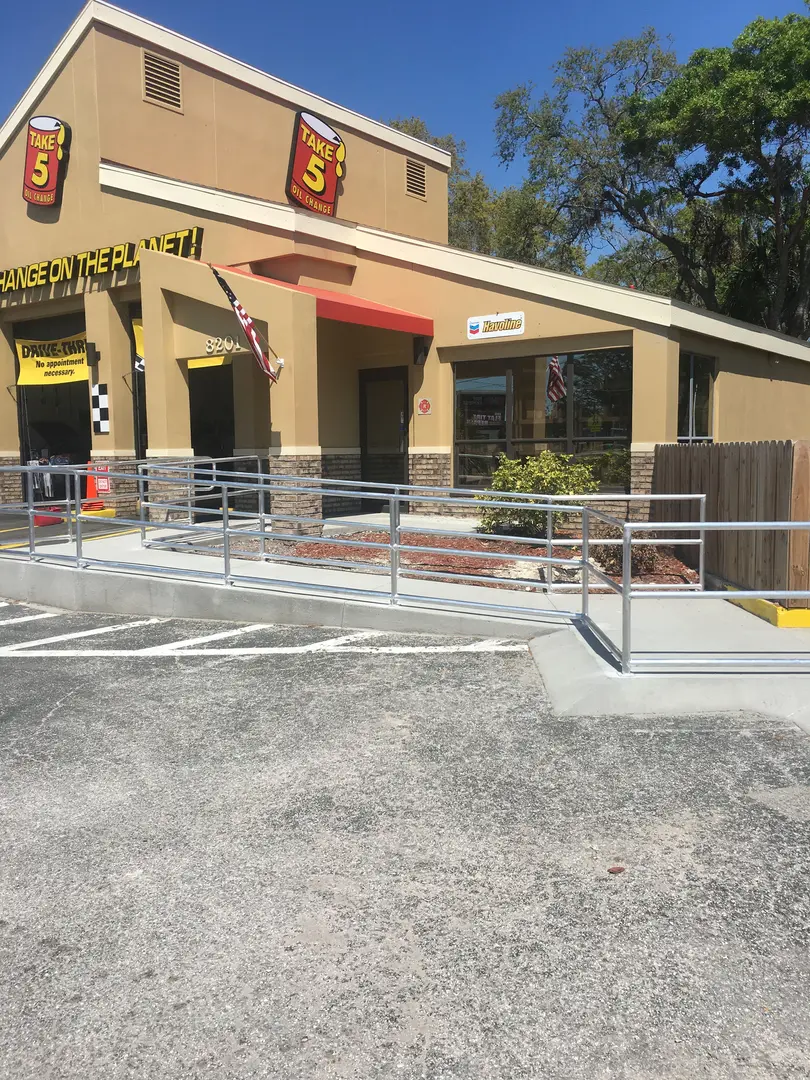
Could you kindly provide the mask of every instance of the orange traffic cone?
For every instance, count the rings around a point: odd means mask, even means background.
[[[97,492],[96,479],[94,475],[90,475],[90,471],[93,467],[93,462],[88,460],[87,465],[88,472],[86,490],[86,498],[89,500],[97,500]]]
[[[104,509],[104,502],[98,499],[98,495],[96,481],[96,476],[89,474],[93,467],[93,462],[88,460],[87,465],[88,470],[86,492],[86,497],[82,504],[82,512],[96,511]]]

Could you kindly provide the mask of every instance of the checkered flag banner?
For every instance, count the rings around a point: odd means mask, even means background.
[[[253,320],[245,310],[226,281],[222,278],[215,268],[209,264],[212,273],[227,297],[234,311],[247,339],[248,345],[253,353],[260,368],[274,383],[278,380],[279,371],[272,366],[259,341],[258,334]],[[278,359],[278,368],[283,367],[283,360]]]
[[[565,382],[559,360],[557,356],[550,357],[548,365],[547,386],[547,396],[550,402],[556,403],[563,399],[566,395],[566,389]]]
[[[139,355],[136,355],[134,365],[136,371],[143,373],[145,372],[145,362],[143,356]]]
[[[99,383],[91,385],[93,434],[108,434],[110,430],[108,385]]]

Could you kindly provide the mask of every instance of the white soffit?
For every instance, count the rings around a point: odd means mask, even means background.
[[[56,76],[86,32],[93,24],[109,27],[136,38],[143,42],[287,102],[296,108],[326,113],[330,120],[448,170],[451,165],[451,155],[443,150],[263,72],[214,49],[101,0],[89,0],[60,42],[20,101],[0,129],[0,154],[35,107],[39,99]]]
[[[100,186],[109,191],[137,195],[148,199],[233,220],[238,223],[262,225],[296,237],[314,237],[353,248],[367,254],[411,264],[416,268],[446,274],[480,285],[496,287],[531,298],[551,300],[599,313],[667,329],[673,327],[778,355],[810,362],[810,345],[786,336],[656,296],[612,285],[493,258],[360,225],[339,222],[295,210],[290,206],[207,188],[102,162],[99,171]]]

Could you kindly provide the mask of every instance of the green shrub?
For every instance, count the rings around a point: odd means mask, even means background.
[[[621,544],[615,545],[595,545],[590,550],[590,558],[599,565],[606,574],[616,577],[621,577],[623,570],[623,548]],[[657,572],[660,562],[660,549],[654,545],[638,545],[634,544],[632,548],[631,563],[631,573],[634,578],[638,576]],[[589,530],[589,539],[622,539],[622,530],[605,522],[592,521]],[[643,539],[654,539],[656,534],[644,532]]]
[[[629,449],[619,449],[605,452],[593,459],[594,475],[603,485],[629,491],[631,482],[631,461]]]
[[[574,461],[571,455],[557,454],[544,449],[539,456],[516,460],[500,455],[498,465],[492,477],[491,492],[512,492],[528,495],[580,495],[592,493],[599,489],[599,482],[594,478],[592,465]],[[546,535],[546,510],[536,511],[525,509],[491,508],[483,511],[479,531],[486,533],[503,533],[541,537]],[[569,515],[562,512],[554,514],[554,524],[557,528]],[[484,501],[490,496],[476,496]],[[542,497],[532,501],[543,502]]]

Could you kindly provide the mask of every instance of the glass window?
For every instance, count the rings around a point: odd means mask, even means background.
[[[618,349],[576,354],[572,357],[573,369],[573,452],[579,454],[591,454],[604,452],[616,446],[629,446],[632,414],[632,355],[629,349]]]
[[[615,449],[630,448],[632,401],[632,349],[597,350],[575,354],[456,364],[456,482],[461,486],[486,487],[500,453],[515,458],[535,455],[543,449],[591,457]]]
[[[487,485],[497,463],[498,455],[507,452],[507,396],[508,370],[502,361],[459,364],[456,376],[456,457],[457,483],[462,486],[480,487]]]
[[[567,395],[555,402],[549,399],[547,395],[549,365],[553,359],[549,357],[540,357],[513,361],[512,372],[514,402],[512,428],[512,440],[516,443],[552,440],[564,445],[567,436]],[[558,357],[563,377],[565,381],[566,357]],[[517,447],[518,455],[535,452]]]
[[[712,394],[714,375],[714,359],[687,353],[681,353],[679,367],[678,413],[678,440],[684,442],[711,441],[711,426]]]

